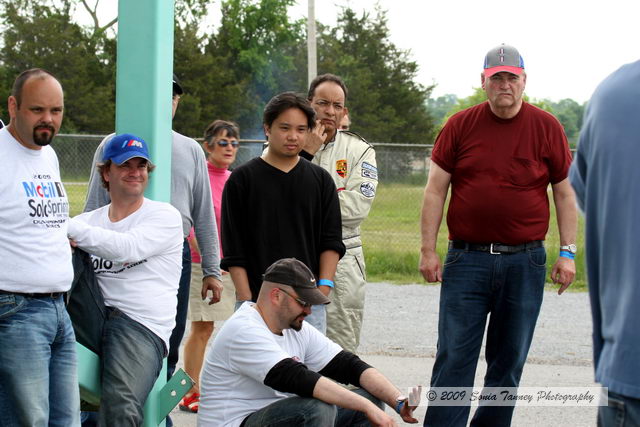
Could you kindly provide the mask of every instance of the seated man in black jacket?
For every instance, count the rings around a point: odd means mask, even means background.
[[[394,426],[396,422],[383,411],[384,402],[395,408],[405,422],[418,423],[413,416],[414,406],[409,406],[408,399],[380,373],[353,354],[345,351],[303,320],[311,313],[311,305],[327,304],[330,300],[317,288],[313,273],[301,262],[293,257],[274,262],[267,270],[256,303],[247,302],[225,322],[207,355],[201,379],[201,396],[198,424],[203,425],[245,427],[269,425],[298,426],[359,425],[367,420],[373,425]],[[352,384],[361,388],[351,391],[333,382],[329,378],[345,384]]]

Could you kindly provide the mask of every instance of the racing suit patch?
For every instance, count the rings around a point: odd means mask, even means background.
[[[378,180],[378,175],[377,168],[369,163],[363,161],[362,166],[362,177],[371,179]]]
[[[363,182],[360,186],[360,190],[362,194],[366,197],[371,198],[375,196],[375,186],[370,182]]]
[[[344,159],[336,161],[336,171],[339,176],[343,178],[345,178],[347,173],[347,163],[346,159]]]

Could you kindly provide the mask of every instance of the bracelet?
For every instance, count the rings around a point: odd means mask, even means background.
[[[334,283],[332,280],[326,279],[319,279],[318,282],[318,286],[327,286],[331,288],[334,288]]]
[[[572,253],[568,251],[560,251],[559,255],[560,257],[564,257],[570,259],[575,259],[575,254]]]
[[[396,413],[399,414],[401,413],[401,410],[403,406],[407,401],[406,399],[404,400],[398,400],[395,409]]]

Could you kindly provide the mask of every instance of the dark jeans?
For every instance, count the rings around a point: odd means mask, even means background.
[[[188,310],[191,274],[191,251],[187,240],[185,239],[183,247],[182,267],[177,298],[177,308],[175,320],[175,326],[170,337],[169,346],[169,351],[167,359],[167,380],[170,380],[174,373],[179,359],[179,349],[185,332]],[[170,427],[174,426],[169,415],[166,419],[166,426]]]
[[[640,399],[636,399],[608,391],[608,406],[603,406],[599,407],[597,427],[635,427],[640,426]]]
[[[330,426],[341,427],[362,427],[371,425],[363,412],[338,407],[323,402],[314,398],[290,397],[273,403],[248,416],[240,426],[245,427],[288,427],[292,426],[303,427],[326,427]],[[381,401],[362,389],[355,389],[354,392],[366,398],[382,409],[384,405]]]
[[[514,254],[495,254],[453,249],[449,250],[444,266],[439,309],[438,342],[437,353],[431,380],[431,387],[472,387],[488,314],[490,314],[485,353],[487,369],[483,385],[487,387],[518,387],[542,301],[546,270],[546,251],[541,247]],[[424,421],[424,426],[465,426],[470,412],[470,406],[429,406]],[[471,426],[510,426],[514,407],[479,406],[471,422]]]
[[[177,301],[176,324],[170,337],[169,352],[167,360],[167,377],[168,381],[172,377],[179,359],[179,348],[184,335],[186,325],[189,297],[191,274],[191,254],[188,242],[184,240],[183,253],[182,270],[179,283],[179,288],[177,296]]]

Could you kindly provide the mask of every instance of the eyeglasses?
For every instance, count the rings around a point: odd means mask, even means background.
[[[276,288],[281,291],[298,302],[303,308],[308,308],[312,306],[312,304],[304,301],[292,295],[286,291],[281,288]]]
[[[235,140],[234,141],[230,141],[223,139],[222,139],[215,142],[218,146],[222,147],[226,147],[230,145],[234,148],[238,148],[239,144],[239,142]],[[208,143],[209,145],[213,145],[215,141],[209,141]]]
[[[328,101],[323,99],[318,99],[320,100],[315,101],[315,104],[322,108],[328,108],[329,106],[333,106],[334,110],[338,112],[340,112],[344,109],[344,105],[340,103],[332,103]]]

